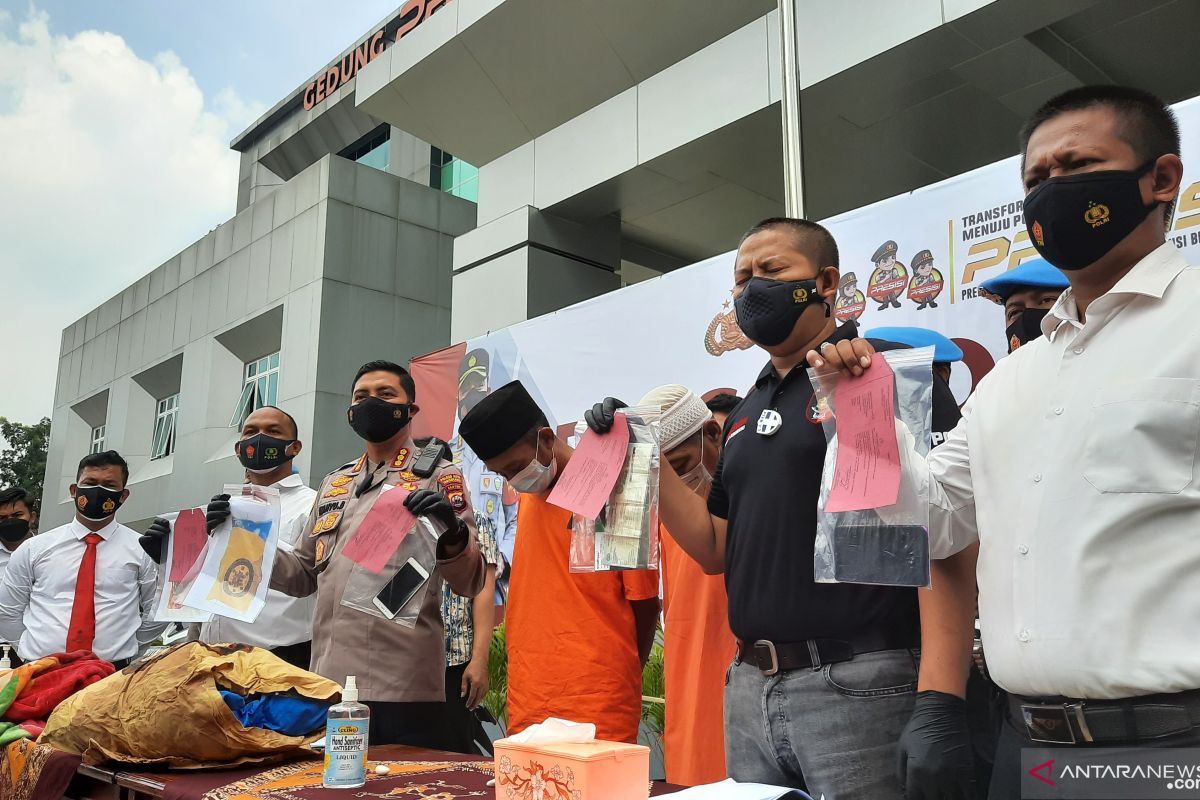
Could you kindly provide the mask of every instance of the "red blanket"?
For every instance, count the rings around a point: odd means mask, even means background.
[[[23,722],[31,720],[45,720],[59,703],[76,692],[114,673],[115,669],[111,663],[101,660],[90,651],[76,651],[69,653],[55,654],[26,664],[12,671],[8,681],[18,681],[16,694],[8,708],[3,714],[3,719],[14,722]]]

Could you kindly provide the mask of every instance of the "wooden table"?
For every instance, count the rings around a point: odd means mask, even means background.
[[[163,798],[168,786],[183,777],[196,775],[197,771],[139,771],[118,766],[83,766],[79,767],[66,795],[70,800],[152,800]],[[398,745],[388,745],[370,748],[369,757],[370,761],[391,761],[424,760],[438,755],[435,751]],[[203,773],[215,777],[228,775],[228,780],[222,780],[216,785],[224,785],[246,776],[247,770],[243,769],[221,770]],[[654,787],[654,795],[681,789],[657,782]],[[491,758],[479,757],[471,760],[490,763]]]

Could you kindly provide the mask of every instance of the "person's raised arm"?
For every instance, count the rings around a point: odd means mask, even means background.
[[[710,575],[724,572],[726,521],[709,513],[707,502],[684,483],[670,466],[666,459],[660,459],[659,518],[677,544]],[[585,413],[585,422],[592,431],[603,435],[611,430],[617,410],[627,405],[619,400],[609,397]],[[719,483],[721,469],[718,465],[717,476],[714,480],[714,491]]]

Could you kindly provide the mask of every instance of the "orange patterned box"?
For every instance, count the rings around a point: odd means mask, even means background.
[[[559,743],[536,745],[511,743],[507,738],[494,742],[496,765],[496,797],[500,800],[627,800],[646,800],[649,795],[649,749],[644,746],[598,740],[584,743]]]

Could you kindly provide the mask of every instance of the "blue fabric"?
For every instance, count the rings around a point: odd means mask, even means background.
[[[302,736],[318,730],[324,726],[330,702],[288,695],[261,695],[248,699],[231,691],[220,689],[220,693],[230,709],[243,726],[269,729],[290,736]]]
[[[935,331],[917,327],[880,327],[865,331],[865,337],[903,344],[916,348],[934,346],[934,361],[938,363],[947,363],[961,361],[964,357],[960,347],[947,337]]]
[[[1003,301],[1017,291],[1027,288],[1036,288],[1065,289],[1070,285],[1064,273],[1042,258],[1038,258],[1027,261],[979,285],[982,290],[998,296]]]

